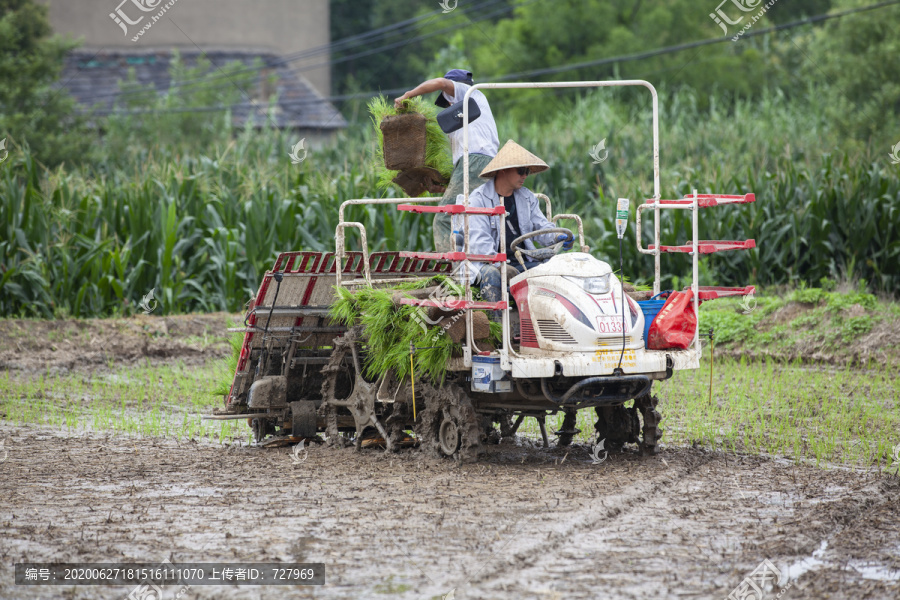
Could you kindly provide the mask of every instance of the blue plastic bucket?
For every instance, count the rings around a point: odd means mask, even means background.
[[[645,321],[644,328],[644,334],[645,347],[647,347],[649,336],[649,330],[653,321],[664,305],[668,296],[672,291],[662,291],[649,300],[637,302],[643,313]],[[662,296],[666,296],[662,299],[656,299]]]

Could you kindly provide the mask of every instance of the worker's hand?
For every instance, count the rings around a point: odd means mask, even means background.
[[[409,99],[408,91],[401,96],[395,99],[394,104],[394,108],[398,110],[401,106],[402,102],[408,99]]]
[[[570,237],[565,234],[559,234],[557,237],[556,242],[565,242],[562,247],[563,249],[567,251],[572,249],[574,241],[574,237]]]

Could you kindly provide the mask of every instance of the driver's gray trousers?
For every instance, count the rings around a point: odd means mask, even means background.
[[[476,277],[474,285],[480,287],[482,301],[489,302],[497,302],[501,301],[501,283],[502,285],[501,273],[498,267],[486,264],[482,264]],[[536,262],[526,261],[525,266],[508,263],[505,265],[507,269],[507,284],[513,276],[542,263]],[[492,317],[496,317],[498,321],[501,311],[493,311]]]

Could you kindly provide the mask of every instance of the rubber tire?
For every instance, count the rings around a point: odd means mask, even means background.
[[[459,449],[461,442],[460,432],[459,428],[452,418],[444,418],[439,426],[438,439],[438,443],[442,453],[446,456],[453,456]]]
[[[315,402],[311,401],[296,401],[290,403],[292,419],[292,435],[296,437],[311,438],[315,438],[317,431],[317,419]]]

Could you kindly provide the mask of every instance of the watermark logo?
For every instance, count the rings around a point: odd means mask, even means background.
[[[450,0],[443,0],[439,4],[443,10],[441,11],[445,14],[449,13],[455,10],[458,4],[458,0],[452,0],[452,6]]]
[[[892,147],[892,151],[889,156],[890,156],[892,164],[900,164],[900,142]],[[0,142],[0,150],[3,147],[2,142]],[[3,158],[0,158],[0,162],[2,162]]]
[[[301,440],[298,444],[294,446],[291,457],[292,464],[297,465],[301,464],[307,460],[309,455],[308,451],[305,446],[305,440]]]
[[[595,465],[600,464],[605,461],[608,457],[608,452],[604,449],[605,437],[592,447],[592,453],[593,459],[592,464]],[[604,452],[602,458],[600,456],[600,451]]]
[[[730,19],[722,10],[722,6],[728,2],[728,0],[724,0],[717,8],[715,13],[711,13],[710,16],[722,29],[727,36],[728,30],[726,24],[731,25],[738,25],[745,19],[743,14],[735,20]],[[749,16],[749,20],[744,24],[742,29],[735,34],[732,38],[733,42],[737,41],[778,1],[776,0],[770,0],[762,6],[756,14]],[[763,0],[730,0],[733,5],[743,12],[748,13],[760,6]]]
[[[757,307],[757,302],[755,298],[754,292],[752,292],[745,296],[744,296],[741,302],[740,307],[742,309],[742,313],[746,315],[752,313]]]
[[[8,459],[9,451],[6,446],[7,439],[0,441],[0,463],[4,462]]]
[[[724,33],[728,35],[728,28],[726,24],[731,25],[737,25],[743,20],[744,15],[739,16],[736,20],[733,20],[723,11],[722,6],[730,2],[736,6],[741,12],[751,12],[759,5],[762,0],[723,0],[718,6],[714,13],[710,13],[710,18],[721,27]]]
[[[463,317],[465,313],[459,311],[450,318],[446,319],[446,313],[456,312],[456,309],[445,306],[453,300],[460,300],[463,293],[462,287],[457,284],[448,281],[435,288],[426,300],[432,301],[438,304],[443,304],[437,314],[429,318],[429,312],[423,307],[419,307],[413,313],[410,319],[419,325],[423,332],[427,334],[430,327],[440,324],[440,330],[433,333],[431,341],[436,341],[442,335],[458,320]],[[470,267],[468,261],[461,261],[447,279],[454,281],[460,281],[462,269]]]
[[[769,598],[780,599],[785,592],[790,588],[792,584],[788,584],[775,596],[768,594],[778,588],[779,581],[782,580],[782,572],[766,559],[727,596],[726,600],[765,600]]]
[[[158,307],[158,301],[155,300],[154,296],[155,288],[152,288],[149,293],[144,296],[139,304],[139,306],[144,313],[149,315],[151,313]],[[151,302],[153,303],[151,307]]]
[[[608,150],[606,150],[606,138],[604,138],[596,145],[592,149],[589,153],[593,160],[593,164],[599,164],[605,161],[608,157]]]
[[[152,579],[146,579],[139,584],[126,596],[125,600],[163,600],[166,596],[162,588],[154,583]],[[149,570],[157,573],[156,579],[160,574],[173,567],[172,563],[168,560],[164,560],[159,566]],[[174,596],[175,600],[181,599],[191,587],[190,585],[184,585]]]
[[[147,32],[155,23],[159,21],[166,12],[175,5],[178,0],[169,0],[164,5],[162,0],[122,0],[115,10],[109,14],[110,18],[122,29],[125,36],[129,36],[129,26],[135,26],[144,22],[145,16],[139,13],[150,13],[156,11],[155,15],[149,15],[149,19],[130,41],[135,42]],[[134,6],[127,7],[131,13],[141,15],[136,19],[132,19],[123,7],[129,4]],[[134,13],[134,8],[141,12]]]
[[[300,164],[306,159],[308,152],[305,146],[305,137],[298,142],[298,143],[293,146],[290,154],[289,155],[293,164]],[[299,155],[302,150],[302,156]]]
[[[8,156],[8,151],[6,150],[6,146],[7,138],[2,139],[4,140],[0,140],[0,163],[4,162]]]
[[[160,587],[150,582],[148,582],[137,585],[126,598],[126,600],[163,600],[163,592]]]
[[[900,444],[897,444],[892,448],[891,463],[887,470],[888,473],[900,477]]]

